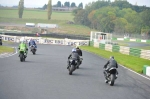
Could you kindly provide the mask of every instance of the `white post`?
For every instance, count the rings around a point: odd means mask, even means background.
[[[93,33],[91,30],[90,37],[90,41],[92,41]]]

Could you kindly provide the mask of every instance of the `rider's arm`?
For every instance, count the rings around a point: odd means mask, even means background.
[[[69,60],[71,56],[71,53],[68,57]]]
[[[35,41],[33,41],[34,43],[34,45],[36,45]]]
[[[104,68],[107,68],[107,66],[109,63],[109,61],[107,61],[107,62],[104,66]]]
[[[25,44],[26,49],[28,49],[27,45]]]
[[[19,50],[20,48],[20,43],[18,48]]]
[[[29,42],[29,47],[30,45],[30,40]]]
[[[118,68],[118,65],[116,61],[116,68]]]
[[[82,49],[81,51],[81,57],[82,55]]]

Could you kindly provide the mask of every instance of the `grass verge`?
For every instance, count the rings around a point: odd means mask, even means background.
[[[14,52],[14,48],[4,46],[0,46],[0,54],[5,53],[7,53]]]
[[[102,50],[101,49],[88,46],[81,46],[81,49],[87,51],[91,52],[92,53],[97,54],[97,55],[108,59],[110,56],[114,56],[118,63],[123,65],[124,66],[133,70],[138,73],[142,73],[143,71],[143,66],[146,65],[150,65],[150,60],[143,59],[138,57],[128,55],[120,54],[122,53],[113,52]]]

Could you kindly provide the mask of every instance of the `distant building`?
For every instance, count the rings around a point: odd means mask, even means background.
[[[52,10],[55,11],[72,11],[76,9],[78,8],[76,7],[72,7],[74,8],[70,7],[52,7]]]

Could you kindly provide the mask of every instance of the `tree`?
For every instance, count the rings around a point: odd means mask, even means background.
[[[96,11],[97,10],[95,10],[91,11],[91,12],[88,16],[88,18],[91,23],[91,28],[96,29],[97,29],[97,20],[95,15]]]
[[[43,10],[47,9],[47,5],[45,4],[42,8]]]
[[[24,0],[20,0],[19,3],[18,8],[18,12],[19,18],[22,18],[23,14],[24,6]]]
[[[48,10],[48,20],[52,19],[51,18],[52,10],[52,1],[50,0],[48,2],[47,8]]]
[[[64,5],[66,7],[70,7],[70,2],[65,2]]]
[[[78,8],[82,8],[83,10],[83,4],[81,2],[78,6]]]
[[[125,33],[126,31],[125,32],[125,27],[128,23],[126,19],[122,18],[116,18],[118,19],[114,20],[115,25],[114,32],[117,33]]]
[[[116,0],[116,1],[111,4],[111,6],[114,6],[112,7],[116,6],[120,8],[120,9],[127,8],[131,8],[133,6],[127,1]]]
[[[142,19],[144,27],[145,26],[150,26],[150,10],[146,10],[142,12],[141,11],[140,15]]]
[[[61,1],[58,1],[57,3],[57,7],[61,7]]]
[[[87,11],[82,9],[83,10],[78,10],[78,11],[75,17],[74,16],[74,20],[76,24],[80,24],[88,26],[90,23],[89,24],[90,21],[88,19],[88,12]]]
[[[71,4],[71,7],[76,7],[76,5],[73,1]]]

